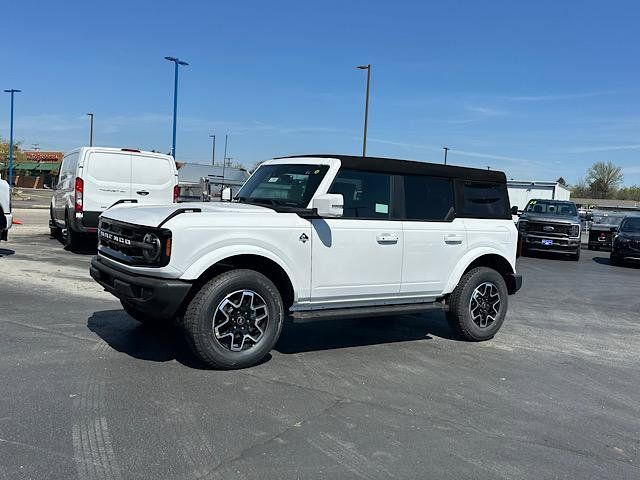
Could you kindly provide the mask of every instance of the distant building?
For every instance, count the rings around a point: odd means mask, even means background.
[[[23,151],[23,159],[13,164],[13,173],[15,186],[27,188],[37,188],[52,187],[59,172],[63,156],[63,152],[46,151]]]
[[[632,200],[605,199],[583,198],[574,198],[573,200],[577,206],[587,209],[592,208],[611,210],[623,209],[640,209],[640,202]]]
[[[523,210],[531,199],[545,199],[566,200],[570,200],[570,191],[566,186],[554,181],[530,181],[510,180],[507,182],[510,204],[512,207],[517,206],[519,210]]]
[[[219,198],[223,185],[231,188],[233,196],[249,177],[249,173],[245,169],[241,169],[228,166],[224,168],[224,180],[223,177],[223,167],[191,163],[177,163],[178,171],[178,178],[180,189],[179,201],[200,201],[202,192],[201,189],[201,178],[205,177],[209,178],[211,186],[212,193]]]

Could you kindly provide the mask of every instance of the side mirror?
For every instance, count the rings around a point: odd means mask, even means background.
[[[515,206],[511,207],[511,214],[514,215],[518,215],[518,206]]]
[[[221,200],[224,201],[231,201],[232,197],[231,187],[225,187],[222,189],[221,196]]]
[[[322,194],[324,195],[319,195],[313,198],[311,208],[316,210],[319,217],[342,217],[344,201],[342,194]]]

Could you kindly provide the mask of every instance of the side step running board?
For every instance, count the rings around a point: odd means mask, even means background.
[[[343,308],[291,312],[290,317],[296,322],[303,322],[315,320],[340,319],[398,315],[411,314],[418,314],[426,311],[437,310],[448,310],[448,306],[440,302],[425,303],[396,305],[389,305]]]

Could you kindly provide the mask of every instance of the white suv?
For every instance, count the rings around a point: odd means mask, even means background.
[[[8,183],[0,178],[0,240],[8,240],[8,230],[11,228],[13,220],[12,221],[10,188]]]
[[[239,368],[256,364],[270,351],[280,335],[283,319],[338,318],[414,313],[435,308],[444,309],[453,328],[465,339],[478,341],[492,338],[501,326],[507,310],[508,295],[517,292],[523,280],[515,272],[517,233],[511,217],[504,173],[399,160],[328,155],[280,158],[263,163],[244,184],[233,202],[184,204],[158,207],[118,205],[105,212],[100,219],[98,255],[91,262],[91,276],[119,299],[128,314],[145,324],[178,318],[195,353],[206,363],[217,368]]]

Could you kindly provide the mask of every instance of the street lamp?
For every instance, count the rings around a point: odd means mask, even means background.
[[[445,146],[443,147],[444,153],[444,165],[447,165],[447,154],[450,149],[449,147]]]
[[[209,135],[210,138],[212,138],[212,166],[215,166],[215,152],[216,136],[214,135]]]
[[[87,113],[86,115],[90,117],[90,135],[89,139],[90,141],[90,145],[88,146],[92,146],[93,142],[93,130],[94,114],[92,113]]]
[[[363,158],[366,157],[366,146],[367,132],[368,118],[369,96],[370,88],[371,68],[371,64],[365,65],[360,65],[355,68],[367,71],[367,82],[366,86],[365,109],[364,127],[363,144],[363,155],[362,153]]]
[[[179,66],[188,66],[188,63],[179,59],[175,57],[166,56],[165,59],[174,63],[175,67],[174,80],[174,94],[173,117],[173,125],[172,146],[171,153],[175,161],[176,139],[176,128],[177,106],[178,80],[178,72]]]
[[[14,93],[21,93],[21,90],[13,89],[7,89],[3,91],[6,93],[10,93],[11,97],[10,116],[10,132],[9,155],[9,184],[10,188],[12,187],[13,167],[13,138],[14,116]]]

